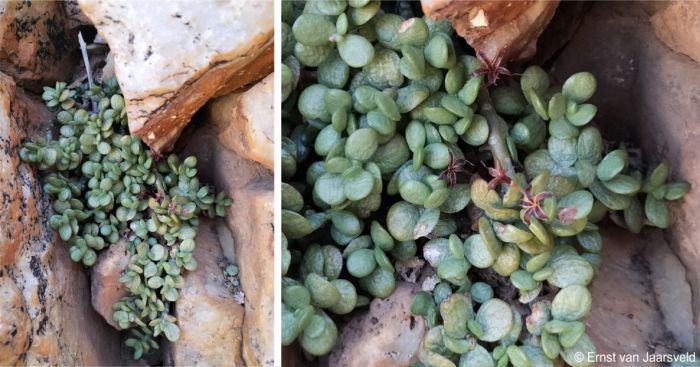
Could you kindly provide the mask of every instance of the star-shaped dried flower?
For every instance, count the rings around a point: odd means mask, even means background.
[[[461,159],[455,160],[453,153],[449,150],[449,161],[448,165],[446,169],[440,173],[439,178],[446,180],[449,186],[455,186],[457,179],[457,173],[465,171],[464,166],[466,164],[466,160]]]
[[[501,65],[503,58],[503,54],[502,50],[493,60],[488,60],[484,52],[480,50],[477,53],[477,57],[484,66],[474,71],[473,74],[475,76],[486,76],[487,86],[496,85],[500,75],[511,76],[512,74],[509,70]]]

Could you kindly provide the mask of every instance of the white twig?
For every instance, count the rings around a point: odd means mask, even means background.
[[[89,60],[86,46],[87,46],[82,36],[81,32],[79,32],[78,37],[79,43],[81,50],[87,74],[88,82],[90,88],[94,87],[91,68]],[[98,108],[97,102],[94,98],[90,97],[93,112],[96,112]]]

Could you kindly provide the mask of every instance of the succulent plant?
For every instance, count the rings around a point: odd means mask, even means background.
[[[75,90],[68,88],[66,83],[58,82],[55,88],[45,87],[42,97],[49,108],[57,111],[59,137],[54,140],[41,139],[24,143],[20,151],[20,157],[46,173],[42,178],[44,191],[53,199],[53,213],[48,223],[70,247],[70,258],[87,266],[94,265],[99,252],[122,239],[126,241],[130,257],[128,266],[118,279],[127,287],[128,295],[114,305],[113,317],[121,329],[130,329],[131,336],[125,343],[134,350],[134,358],[140,358],[142,354],[158,347],[157,337],[162,334],[170,341],[178,340],[180,331],[170,309],[184,283],[183,273],[196,269],[197,263],[193,255],[199,215],[223,216],[231,201],[223,193],[215,194],[212,189],[197,180],[196,157],[187,157],[183,162],[175,155],[170,155],[164,161],[158,152],[150,151],[139,138],[129,135],[125,104],[116,79],[112,78],[103,85],[81,86]],[[97,110],[93,112],[89,107],[91,99],[98,99]]]
[[[645,224],[662,228],[670,226],[667,201],[680,199],[691,187],[686,182],[668,183],[670,166],[665,162],[644,175],[643,166],[630,160],[625,146],[605,142],[593,122],[598,108],[589,102],[597,87],[595,76],[587,72],[574,73],[560,86],[552,85],[546,70],[534,65],[515,75],[504,67],[502,56],[487,61],[483,53],[465,54],[453,40],[454,32],[448,22],[393,12],[379,1],[295,1],[283,5],[283,132],[282,155],[283,345],[297,341],[313,357],[329,353],[337,336],[336,317],[365,306],[374,298],[386,298],[392,293],[397,277],[396,270],[420,256],[438,279],[435,285],[415,294],[410,311],[424,318],[428,327],[416,366],[552,366],[559,357],[572,366],[584,366],[572,356],[595,350],[582,321],[591,310],[592,298],[587,288],[599,268],[602,238],[595,224],[609,214],[614,222],[637,234]]]

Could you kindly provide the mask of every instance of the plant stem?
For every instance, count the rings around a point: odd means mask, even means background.
[[[89,87],[92,89],[94,85],[93,81],[91,68],[87,51],[86,44],[82,36],[81,32],[78,33],[78,39],[81,50],[82,55],[86,70],[88,81]],[[97,101],[92,97],[90,97],[92,109],[93,112],[97,112],[98,108]]]
[[[506,173],[509,177],[513,177],[515,173],[506,141],[507,131],[507,123],[498,115],[496,111],[489,93],[486,87],[482,85],[478,95],[479,113],[486,118],[489,125],[490,134],[488,141],[493,157],[500,162]]]

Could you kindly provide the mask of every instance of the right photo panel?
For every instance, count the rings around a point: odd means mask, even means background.
[[[700,348],[700,252],[695,210],[700,210],[700,196],[694,186],[700,179],[697,117],[700,79],[698,30],[699,2],[649,2],[289,0],[278,0],[281,5],[281,127],[281,275],[281,324],[282,366],[540,367],[557,366],[700,366],[695,354]]]

